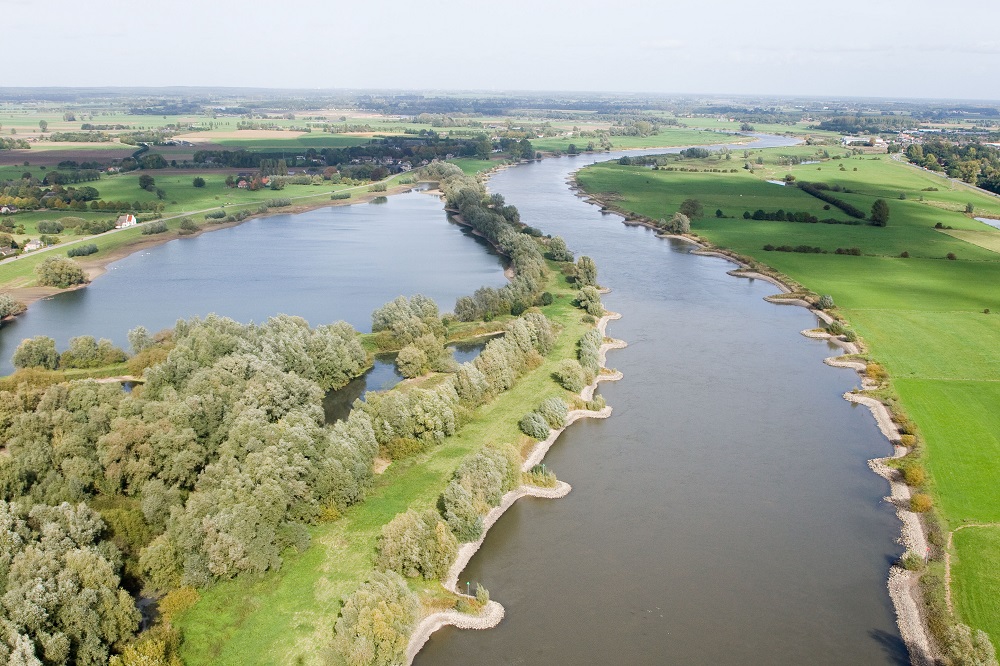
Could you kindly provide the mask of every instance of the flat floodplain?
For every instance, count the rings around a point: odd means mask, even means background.
[[[704,206],[704,217],[693,221],[691,230],[709,241],[766,264],[817,293],[832,295],[840,313],[866,341],[872,357],[888,369],[900,404],[917,425],[926,446],[924,458],[930,476],[929,489],[948,528],[1000,520],[1000,409],[1000,367],[995,360],[1000,344],[1000,233],[963,212],[970,203],[978,214],[997,216],[1000,199],[884,155],[823,155],[824,147],[801,146],[733,154],[729,161],[718,156],[667,162],[659,169],[606,163],[582,170],[577,177],[584,189],[618,208],[655,220],[670,218],[686,198],[697,198]],[[962,565],[952,570],[956,607],[963,621],[989,632],[994,642],[1000,644],[1000,611],[995,572],[1000,570],[1000,548],[975,529],[956,531],[953,552]],[[850,221],[850,216],[799,189],[777,183],[789,175],[800,181],[825,182],[837,191],[831,193],[867,213],[877,197],[889,202],[889,226],[785,222],[744,219],[744,212],[807,212],[818,217]],[[764,245],[819,247],[820,253],[764,251]],[[836,253],[837,249],[858,248],[862,257]],[[844,149],[826,146],[827,154]]]

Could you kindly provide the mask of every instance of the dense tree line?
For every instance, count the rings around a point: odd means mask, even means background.
[[[824,183],[812,183],[800,181],[796,183],[797,187],[808,194],[815,197],[840,209],[852,217],[863,220],[866,216],[864,211],[849,203],[829,193],[831,188]]]
[[[758,209],[752,213],[745,210],[742,217],[746,220],[765,221],[784,221],[802,223],[814,223],[853,225],[858,225],[863,223],[858,220],[841,220],[834,218],[825,218],[821,219],[816,216],[804,211],[794,212],[781,209],[774,211],[765,211],[762,209]]]
[[[941,139],[926,140],[922,145],[916,144],[910,145],[906,151],[907,158],[915,164],[937,171],[944,171],[950,177],[957,178],[996,193],[1000,193],[1000,151],[996,147],[976,142],[961,144],[957,144]]]
[[[361,500],[371,481],[371,466],[378,447],[370,417],[358,409],[345,421],[324,428],[321,401],[324,389],[343,385],[370,364],[354,330],[342,323],[310,329],[300,318],[280,316],[255,327],[212,316],[179,322],[172,334],[158,344],[143,330],[129,335],[139,355],[160,352],[161,362],[146,370],[146,384],[127,395],[118,386],[88,381],[51,385],[21,382],[15,390],[0,392],[0,438],[9,453],[0,467],[0,500],[14,503],[20,520],[35,515],[83,502],[102,507],[88,544],[108,556],[108,564],[87,564],[105,580],[115,602],[97,606],[85,622],[74,616],[73,623],[90,631],[88,650],[105,655],[134,630],[135,609],[121,586],[167,590],[182,584],[203,585],[247,571],[260,572],[279,566],[283,548],[305,546],[309,539],[304,525]],[[49,628],[36,624],[4,635],[10,653],[19,648],[53,663],[105,663],[73,659],[75,644],[51,643]],[[73,366],[86,367],[104,361],[102,343],[82,337],[63,355]],[[67,556],[48,565],[54,579],[69,580],[78,558]],[[0,578],[4,600],[14,593],[13,579]],[[119,616],[131,623],[99,635]],[[39,355],[55,352],[54,343],[40,347]]]

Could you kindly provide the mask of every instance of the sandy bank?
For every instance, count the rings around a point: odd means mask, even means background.
[[[571,485],[559,480],[554,488],[523,485],[505,494],[500,504],[489,511],[484,517],[484,529],[478,541],[461,544],[455,560],[442,583],[443,587],[454,594],[465,596],[458,588],[459,578],[468,563],[484,542],[489,530],[504,513],[519,499],[526,496],[554,499],[566,496],[571,491]],[[434,613],[422,619],[415,628],[408,644],[405,663],[409,665],[434,632],[446,625],[464,629],[486,629],[494,627],[502,621],[505,613],[503,606],[492,599],[478,615],[463,614],[456,611],[447,611]],[[584,410],[572,410],[568,413],[566,426],[550,432],[549,436],[534,446],[522,464],[522,471],[529,471],[542,460],[549,449],[569,425],[582,418],[608,418],[612,412],[611,407],[607,406],[598,411]],[[581,391],[581,398],[590,401],[599,382],[617,380],[623,378],[620,372],[601,373],[593,382]],[[607,350],[626,347],[626,342],[614,340],[602,345],[599,352],[600,364],[604,368]],[[608,322],[621,318],[620,313],[607,313],[597,324],[598,329],[604,336]]]

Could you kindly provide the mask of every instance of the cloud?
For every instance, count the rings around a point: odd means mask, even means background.
[[[681,40],[673,39],[660,39],[656,40],[648,40],[640,42],[638,46],[642,49],[651,50],[659,50],[663,51],[670,50],[678,50],[686,48],[687,44]]]

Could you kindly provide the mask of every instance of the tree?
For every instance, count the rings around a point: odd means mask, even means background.
[[[66,288],[72,285],[86,283],[86,277],[79,265],[71,259],[53,256],[47,258],[35,267],[35,271],[38,283],[43,286],[52,286],[60,288]]]
[[[419,604],[416,594],[411,591],[402,577],[392,572],[377,572],[345,601],[335,625],[334,649],[352,666],[389,666],[393,664],[403,663],[411,632],[418,618]]]
[[[703,216],[703,205],[697,199],[689,198],[683,201],[679,209],[679,213],[683,214],[689,218],[696,219]]]
[[[678,234],[682,234],[689,233],[691,229],[690,220],[684,213],[679,212],[674,214],[672,218],[668,221],[664,221],[661,225],[662,228],[669,233]]]
[[[139,176],[138,185],[141,189],[149,191],[153,191],[155,185],[155,181],[153,177],[147,174],[143,174]]]
[[[46,336],[37,336],[22,341],[15,351],[11,361],[15,368],[21,368],[38,367],[51,370],[56,369],[59,358],[54,339]]]
[[[43,119],[44,120],[39,120],[38,125],[42,132],[48,131],[47,130],[47,125],[48,127],[47,121]]]
[[[192,183],[195,188],[201,188],[205,187],[206,182],[203,177],[198,176],[193,179]]]
[[[576,279],[577,283],[583,286],[597,286],[597,268],[595,263],[591,257],[583,255],[578,259],[576,269]]]
[[[871,221],[874,226],[883,227],[887,226],[890,212],[887,202],[883,199],[878,199],[873,202],[871,213]]]

